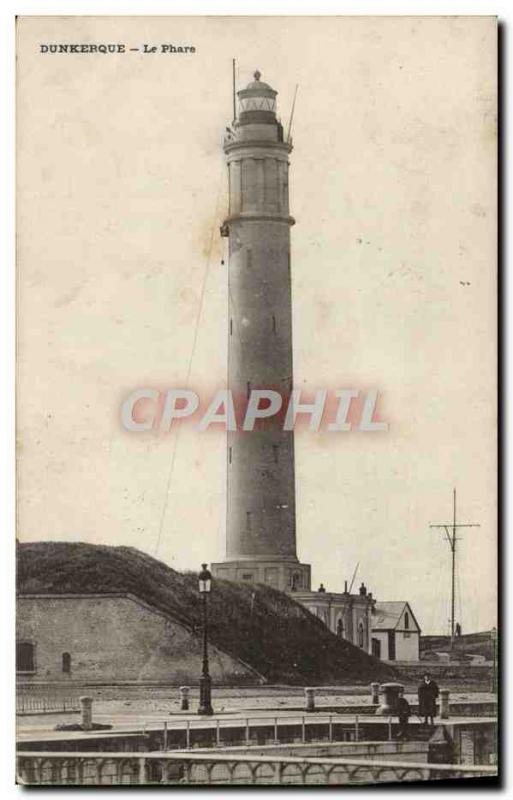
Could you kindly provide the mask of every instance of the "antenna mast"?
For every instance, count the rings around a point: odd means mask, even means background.
[[[296,100],[298,89],[298,84],[296,84],[293,100],[288,128],[286,139],[287,142],[289,142],[291,133],[293,118]]]
[[[456,488],[453,491],[453,519],[452,523],[436,524],[428,526],[431,528],[442,528],[445,533],[446,539],[450,547],[451,553],[451,651],[454,647],[455,633],[455,585],[456,563],[456,544],[459,539],[456,536],[456,529],[463,528],[480,527],[480,524],[456,524]]]
[[[351,593],[354,583],[359,566],[359,562],[357,562],[353,574],[349,590],[349,594]]]
[[[235,122],[237,118],[236,105],[236,60],[232,58],[232,86],[233,108],[233,121]]]

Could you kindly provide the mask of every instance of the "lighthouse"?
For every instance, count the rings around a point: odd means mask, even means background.
[[[290,232],[294,222],[289,211],[289,156],[292,150],[290,138],[284,139],[283,127],[276,115],[276,91],[263,81],[258,70],[248,86],[238,92],[238,115],[227,130],[224,142],[229,184],[229,210],[220,232],[228,238],[228,386],[239,410],[246,405],[253,390],[265,389],[279,392],[287,408],[293,382]],[[283,430],[283,416],[275,415],[258,421],[252,431],[229,431],[227,437],[227,504],[225,561],[211,565],[214,575],[235,581],[266,584],[283,591],[308,591],[310,587],[310,566],[299,562],[296,550],[296,528],[294,450],[294,430]]]

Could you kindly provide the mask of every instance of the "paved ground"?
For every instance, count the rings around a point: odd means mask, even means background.
[[[187,719],[198,720],[196,711],[198,700],[195,692],[191,697],[191,712],[187,713],[180,710],[179,690],[170,690],[171,697],[155,699],[147,698],[134,698],[126,700],[105,700],[99,699],[94,701],[94,719],[98,722],[120,725],[143,725],[159,719],[167,719],[170,724],[175,721],[179,723]],[[253,717],[261,714],[266,717],[300,714],[304,703],[304,694],[301,689],[293,694],[265,693],[235,696],[231,690],[219,690],[213,692],[213,705],[217,715],[221,718],[246,715]],[[325,706],[337,709],[337,714],[351,713],[351,706],[371,706],[371,698],[370,693],[334,694],[332,690],[324,691],[320,689],[316,692],[316,708],[320,714]],[[36,714],[19,716],[16,721],[19,733],[28,729],[35,730],[51,730],[58,724],[78,721],[78,714]],[[451,702],[478,703],[496,701],[496,696],[488,692],[451,692]],[[417,703],[417,693],[407,693],[406,697],[410,703]]]

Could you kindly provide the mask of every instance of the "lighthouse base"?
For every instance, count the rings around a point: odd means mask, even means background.
[[[214,577],[242,583],[265,584],[281,591],[293,593],[297,591],[310,591],[311,583],[311,567],[307,564],[302,564],[293,558],[282,557],[278,559],[271,557],[257,557],[245,559],[221,562],[211,564],[211,570]]]

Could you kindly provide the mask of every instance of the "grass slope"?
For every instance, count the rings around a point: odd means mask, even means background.
[[[391,678],[396,671],[347,642],[336,637],[315,617],[288,595],[263,585],[252,586],[215,579],[209,601],[209,640],[222,649],[246,662],[272,683],[301,684],[324,684],[366,682]],[[201,629],[201,604],[195,573],[180,573],[134,548],[101,546],[82,543],[40,542],[18,545],[17,560],[18,593],[74,593],[127,591],[184,623],[199,633]]]

